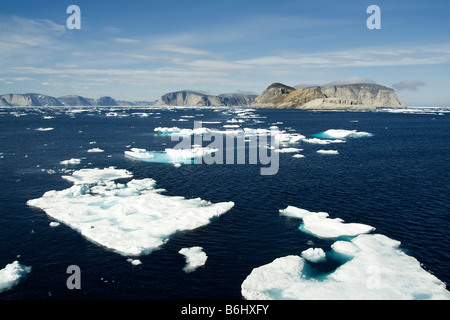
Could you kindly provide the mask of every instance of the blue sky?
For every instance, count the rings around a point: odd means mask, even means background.
[[[71,94],[94,98],[106,95],[125,100],[154,100],[168,92],[187,89],[216,94],[234,92],[250,92],[258,94],[274,81],[293,86],[322,85],[332,83],[371,82],[395,88],[401,100],[411,106],[450,106],[450,42],[449,1],[374,1],[354,0],[350,1],[256,0],[225,1],[209,0],[108,1],[62,0],[1,0],[0,5],[0,94],[34,92],[56,96]],[[67,7],[74,4],[81,8],[81,30],[70,30],[66,27]],[[381,10],[381,30],[369,30],[366,25],[368,5],[377,4]]]

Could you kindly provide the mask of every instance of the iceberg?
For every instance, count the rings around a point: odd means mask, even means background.
[[[41,128],[43,127],[35,129],[37,131],[45,132],[47,131],[51,131],[55,129],[51,127],[45,128]]]
[[[250,300],[410,300],[420,300],[425,299],[450,300],[450,293],[443,282],[422,268],[420,262],[400,249],[400,242],[380,234],[368,234],[375,228],[361,224],[346,224],[340,219],[330,219],[327,212],[313,212],[291,206],[279,211],[282,215],[303,219],[304,225],[301,230],[319,237],[335,240],[327,254],[322,248],[310,248],[302,252],[301,256],[293,255],[278,258],[270,263],[253,269],[241,285],[241,292],[244,298]],[[333,271],[311,276],[309,262],[322,263],[328,255],[338,259],[342,264]],[[343,235],[352,237],[337,239]]]
[[[87,151],[89,153],[100,153],[104,152],[104,150],[99,148],[92,148]]]
[[[179,196],[168,196],[160,194],[166,190],[156,188],[156,181],[149,178],[139,180],[133,179],[125,184],[114,182],[118,179],[132,178],[132,174],[126,170],[110,167],[103,169],[82,169],[62,178],[74,183],[73,187],[60,191],[53,190],[47,192],[40,198],[27,201],[28,205],[42,209],[48,216],[69,226],[91,241],[102,246],[125,256],[137,256],[150,253],[168,241],[173,234],[183,231],[192,230],[207,225],[215,218],[227,212],[234,206],[234,202],[227,202],[213,203],[199,198],[189,199]]]
[[[178,252],[181,254],[185,256],[186,262],[186,266],[182,269],[187,273],[191,272],[195,270],[199,267],[204,265],[206,263],[207,257],[206,253],[204,252],[202,247],[197,246],[195,247],[187,248],[183,248]]]
[[[21,265],[18,261],[14,261],[14,262],[9,264],[4,268],[0,270],[0,292],[2,292],[12,288],[15,285],[31,271],[31,267]]]

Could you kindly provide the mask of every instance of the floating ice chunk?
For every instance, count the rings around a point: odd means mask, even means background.
[[[291,206],[289,206],[285,209],[280,211],[281,214],[286,216],[299,218],[303,220],[303,224],[300,229],[321,238],[330,238],[349,237],[356,236],[360,234],[372,232],[375,228],[368,225],[357,223],[344,223],[343,219],[337,218],[333,219],[329,218],[327,213],[323,212],[312,212]]]
[[[322,262],[326,260],[326,255],[323,249],[319,248],[309,248],[301,253],[301,255],[304,259],[308,261],[317,263],[318,262]]]
[[[122,178],[132,178],[132,173],[126,170],[122,169],[117,169],[114,167],[108,167],[110,168],[97,169],[99,168],[93,169],[82,169],[75,172],[70,176],[63,176],[61,177],[75,184],[95,184],[100,182],[116,180]]]
[[[139,265],[143,263],[138,259],[134,259],[128,258],[127,261],[131,263],[131,264],[137,266],[135,265]]]
[[[326,150],[320,149],[322,150],[317,150],[317,153],[325,154],[336,155],[340,153],[336,150]]]
[[[293,153],[303,151],[303,149],[295,148],[283,148],[279,149],[275,149],[274,152],[285,153]]]
[[[86,152],[93,153],[101,153],[105,151],[99,148],[93,148],[91,149],[90,149]]]
[[[14,261],[13,263],[6,265],[6,267],[0,270],[0,292],[7,290],[11,288],[15,285],[24,277],[31,271],[31,267],[21,265],[18,261]]]
[[[50,127],[48,128],[38,128],[34,130],[44,132],[47,131],[51,131],[55,129]]]
[[[301,154],[295,154],[291,157],[296,158],[304,158],[305,156]]]
[[[206,253],[204,252],[202,247],[197,246],[195,247],[187,248],[183,248],[178,252],[186,257],[186,266],[182,269],[187,273],[191,272],[193,271],[199,267],[204,265],[206,263],[207,257]]]
[[[192,230],[209,224],[211,220],[227,212],[234,206],[233,202],[212,203],[198,198],[189,200],[179,196],[167,196],[160,194],[164,190],[156,189],[156,182],[152,179],[132,180],[125,184],[115,183],[115,179],[132,177],[131,173],[126,170],[111,168],[101,169],[85,169],[74,172],[71,176],[63,177],[76,185],[61,191],[48,191],[40,198],[27,201],[28,205],[40,208],[53,218],[64,223],[80,233],[91,241],[124,255],[133,256],[149,253],[161,246],[174,234],[181,231]]]
[[[333,143],[344,143],[347,141],[338,139],[332,140],[327,139],[311,138],[307,138],[309,139],[304,139],[301,141],[313,144],[317,144],[326,145]]]
[[[304,277],[304,260],[298,256],[288,256],[276,259],[271,263],[254,269],[241,285],[242,295],[247,299],[262,299],[331,300],[348,300],[352,299],[361,300],[404,300],[427,299],[450,299],[450,294],[446,289],[444,283],[423,269],[415,258],[407,255],[397,247],[400,243],[385,236],[377,234],[370,235],[360,235],[351,241],[352,250],[347,250],[351,246],[346,246],[345,251],[353,257],[322,280]],[[339,241],[340,245],[333,245],[332,248],[342,250],[344,246]]]
[[[79,159],[71,158],[73,159],[61,161],[60,164],[65,165],[79,165],[81,163],[81,159]]]
[[[316,135],[322,138],[337,139],[356,138],[373,136],[373,134],[366,132],[362,132],[355,130],[334,129],[330,129]]]
[[[60,225],[60,223],[55,221],[53,221],[49,223],[50,227],[56,227]]]
[[[200,160],[204,156],[219,151],[215,148],[201,147],[197,145],[193,145],[191,149],[176,149],[168,148],[163,152],[154,152],[148,151],[144,149],[133,148],[129,151],[125,151],[125,155],[130,158],[146,162],[161,163],[174,163],[176,167],[182,164],[191,164],[195,162],[195,160]]]

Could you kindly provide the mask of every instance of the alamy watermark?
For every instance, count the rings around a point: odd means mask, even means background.
[[[172,134],[171,141],[179,141],[173,150],[182,152],[185,151],[197,150],[201,151],[195,154],[193,164],[224,164],[228,165],[239,164],[250,164],[254,165],[259,164],[263,166],[260,170],[260,175],[274,175],[278,173],[279,167],[279,135],[280,132],[278,128],[272,128],[271,130],[261,131],[256,130],[252,132],[241,130],[209,131],[207,132],[202,131],[202,121],[194,121],[193,135],[188,135]],[[204,148],[204,142],[210,143]]]

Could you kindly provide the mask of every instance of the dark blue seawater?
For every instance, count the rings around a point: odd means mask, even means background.
[[[261,176],[259,165],[186,165],[176,168],[170,164],[146,163],[127,159],[123,153],[132,147],[161,151],[176,144],[167,136],[156,136],[153,128],[175,126],[192,129],[194,120],[221,121],[221,124],[203,124],[209,128],[218,128],[237,115],[222,109],[95,109],[74,113],[67,109],[0,109],[0,269],[16,260],[33,270],[13,288],[0,294],[0,299],[168,299],[241,299],[241,284],[253,269],[280,257],[292,254],[298,255],[312,245],[328,249],[332,241],[321,240],[299,231],[300,220],[280,216],[279,211],[290,205],[314,211],[324,211],[347,222],[365,223],[375,227],[377,232],[401,242],[403,250],[418,259],[425,269],[446,283],[450,282],[450,241],[448,236],[450,228],[450,115],[356,112],[311,112],[291,110],[257,110],[253,114],[261,116],[258,124],[249,118],[241,127],[266,128],[277,122],[280,129],[290,128],[308,137],[328,129],[353,129],[372,133],[373,137],[350,139],[345,143],[326,146],[303,143],[299,145],[305,158],[296,159],[289,153],[280,155],[280,171],[274,176]],[[158,250],[139,258],[143,264],[134,267],[125,257],[92,243],[64,224],[54,228],[48,226],[52,220],[41,210],[27,206],[27,200],[39,198],[48,190],[62,190],[72,185],[62,178],[64,167],[59,161],[80,157],[82,163],[70,169],[114,167],[131,170],[135,179],[152,178],[171,195],[205,199],[213,202],[234,201],[234,208],[202,228],[177,234]],[[185,257],[177,253],[182,247],[202,246],[208,257],[206,265],[191,273],[184,273]],[[81,290],[68,290],[66,268],[77,264],[81,270]],[[339,155],[320,155],[316,151],[323,148],[339,150]],[[87,153],[93,147],[104,149],[104,153]],[[188,115],[185,122],[171,121]],[[50,131],[39,131],[35,128],[55,128]],[[140,112],[147,112],[149,117],[139,117]],[[108,116],[108,112],[117,112],[116,116]]]

